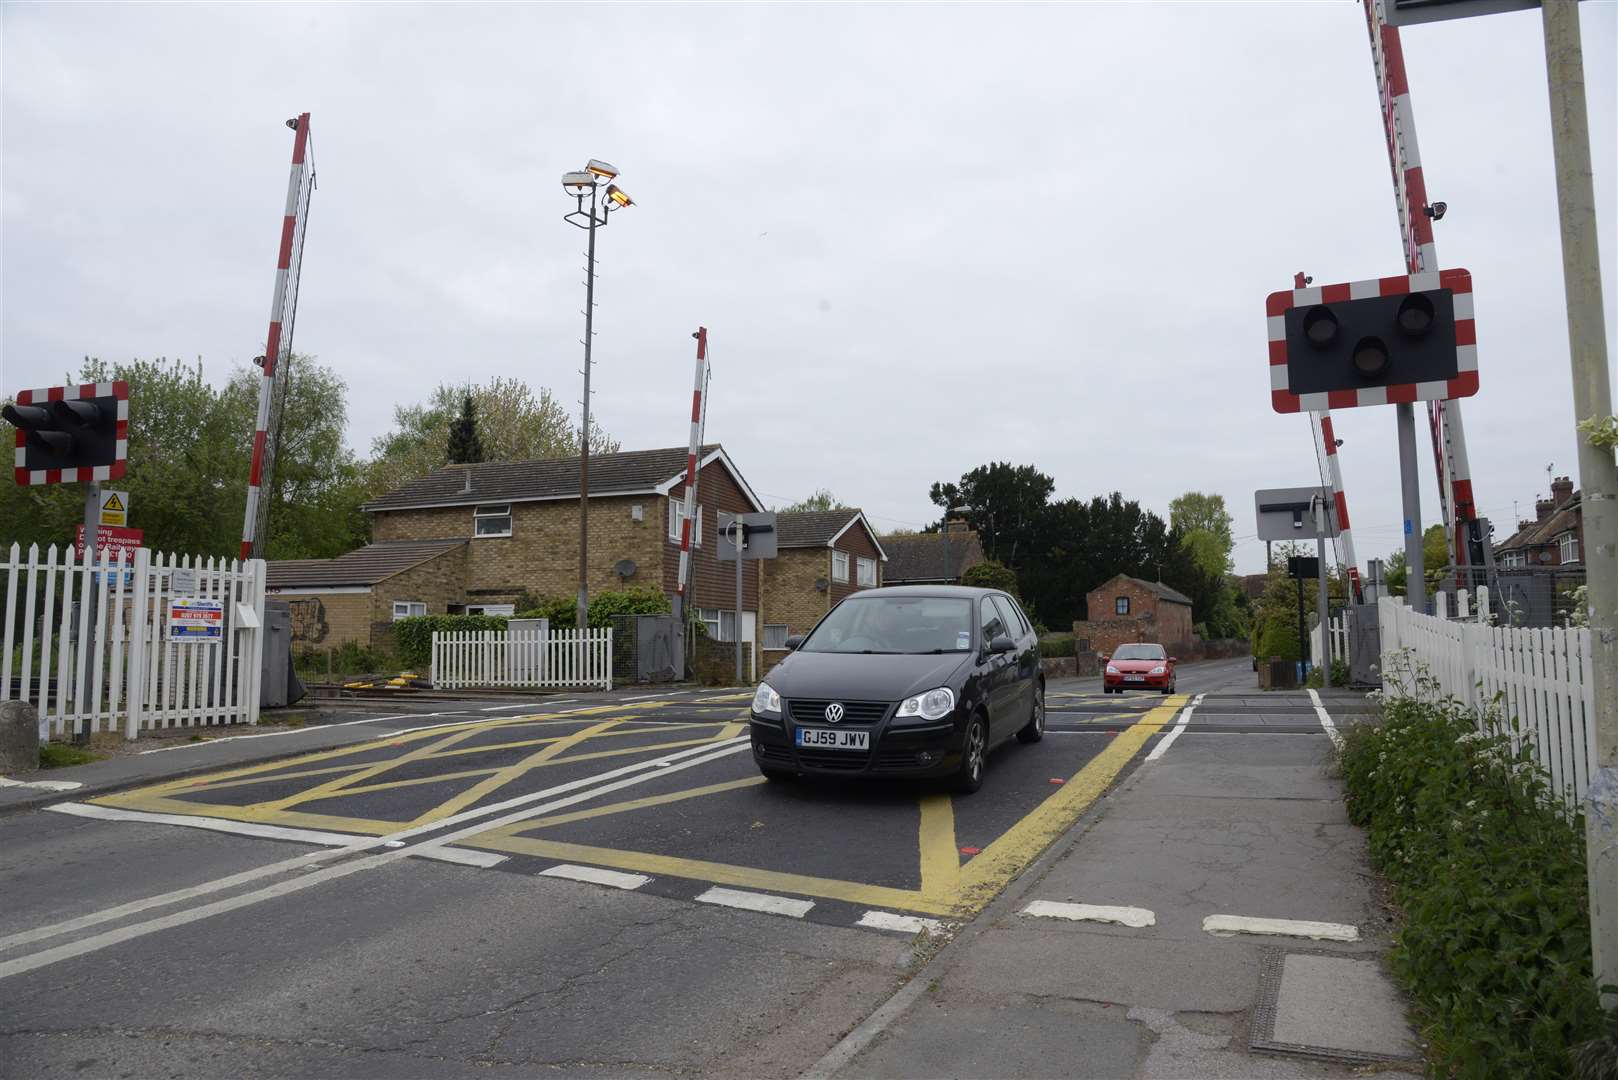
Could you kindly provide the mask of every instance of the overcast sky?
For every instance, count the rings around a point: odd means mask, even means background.
[[[1327,284],[1404,270],[1363,14],[1357,0],[1310,4],[870,5],[5,5],[0,7],[1,239],[0,392],[56,382],[83,357],[200,357],[215,383],[262,351],[292,136],[282,121],[310,110],[318,185],[309,226],[295,342],[348,380],[351,445],[364,453],[399,401],[421,400],[437,382],[515,375],[578,402],[584,234],[565,224],[560,174],[595,156],[616,164],[637,203],[600,235],[594,411],[626,449],[685,445],[695,326],[711,328],[713,375],[709,427],[768,503],[785,503],[825,486],[888,529],[933,520],[927,487],[992,459],[1038,465],[1067,497],[1119,490],[1161,513],[1185,489],[1222,492],[1236,517],[1238,570],[1262,569],[1251,491],[1319,482],[1307,419],[1270,411],[1263,302],[1301,269]],[[1474,272],[1482,393],[1464,404],[1478,506],[1510,532],[1514,501],[1528,517],[1547,476],[1577,473],[1542,34],[1537,10],[1415,27],[1403,35],[1429,195],[1450,205],[1436,236],[1441,263]],[[1401,535],[1393,409],[1335,414],[1360,560],[1392,551]],[[1615,5],[1581,4],[1609,341],[1615,333]],[[1423,449],[1424,515],[1438,513],[1430,453]]]

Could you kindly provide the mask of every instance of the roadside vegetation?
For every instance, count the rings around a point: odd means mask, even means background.
[[[40,745],[39,752],[41,769],[47,769],[87,764],[99,760],[100,756],[72,744],[56,742],[47,742]]]
[[[1429,1050],[1431,1076],[1618,1079],[1618,1012],[1602,1013],[1592,977],[1583,818],[1551,794],[1548,775],[1525,748],[1513,749],[1510,727],[1496,712],[1482,726],[1460,702],[1438,699],[1434,684],[1417,672],[1402,673],[1410,694],[1383,699],[1381,722],[1349,729],[1341,755],[1350,818],[1368,830],[1372,862],[1392,886],[1394,903],[1403,918],[1390,957],[1393,973],[1412,997]]]

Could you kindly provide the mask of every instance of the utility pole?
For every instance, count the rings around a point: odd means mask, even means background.
[[[582,413],[580,448],[579,555],[579,581],[576,609],[576,625],[581,631],[588,627],[588,532],[589,464],[591,356],[593,333],[593,290],[595,275],[595,249],[597,225],[597,185],[590,186],[590,204],[588,234]]]
[[[94,567],[96,562],[100,511],[100,482],[92,481],[84,485],[84,563]],[[91,584],[80,610],[79,648],[88,650],[93,642],[99,586],[93,570],[90,576]],[[82,726],[75,729],[74,742],[80,745],[88,745],[90,741],[91,721],[87,716]],[[99,702],[92,702],[87,710],[85,702],[76,704],[80,711],[92,713],[100,708]]]
[[[1595,447],[1582,433],[1577,436],[1579,479],[1582,492],[1588,603],[1588,626],[1594,673],[1594,765],[1585,810],[1593,973],[1596,986],[1618,986],[1618,475],[1612,450]],[[1575,423],[1612,414],[1578,4],[1575,0],[1543,0],[1542,7],[1570,345]],[[1606,1008],[1618,1007],[1618,991],[1603,996]]]
[[[1325,502],[1317,499],[1315,507],[1315,522],[1317,534],[1318,564],[1318,616],[1322,640],[1322,654],[1319,660],[1322,672],[1323,687],[1329,689],[1331,685],[1331,648],[1326,550],[1326,539],[1328,528]]]

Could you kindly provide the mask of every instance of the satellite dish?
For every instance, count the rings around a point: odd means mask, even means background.
[[[615,565],[614,569],[616,574],[622,578],[627,578],[632,576],[637,572],[638,566],[634,560],[626,558],[618,561]]]
[[[817,578],[814,583],[814,587],[817,592],[826,592],[829,587],[829,581],[825,578]]]

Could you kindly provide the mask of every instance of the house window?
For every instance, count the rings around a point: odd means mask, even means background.
[[[510,617],[515,615],[515,604],[484,604],[480,605],[467,605],[464,613],[490,616],[501,616]]]
[[[833,580],[840,583],[847,583],[849,579],[849,553],[834,550],[832,560]]]
[[[669,502],[670,509],[669,518],[669,540],[674,543],[680,543],[683,523],[685,519],[685,508],[683,499],[671,498]],[[692,534],[692,547],[702,546],[702,506],[697,504]]]
[[[1580,562],[1580,552],[1578,539],[1576,533],[1569,532],[1560,536],[1560,563],[1565,564]]]
[[[703,622],[707,629],[709,637],[715,641],[732,642],[736,641],[735,630],[735,611],[730,609],[697,609],[698,618]]]
[[[862,587],[876,587],[877,581],[876,560],[859,556],[857,560],[858,585]]]
[[[789,627],[785,624],[765,624],[764,629],[763,648],[769,650],[784,650],[786,646],[786,640],[789,635]]]
[[[478,537],[508,537],[512,535],[512,516],[509,504],[477,505],[474,510],[474,535]]]
[[[422,616],[427,614],[426,604],[422,602],[410,601],[393,601],[392,606],[392,616],[395,621],[407,617]]]
[[[1115,614],[1120,615],[1128,615],[1130,612],[1130,598],[1126,596],[1118,596],[1115,601]]]

